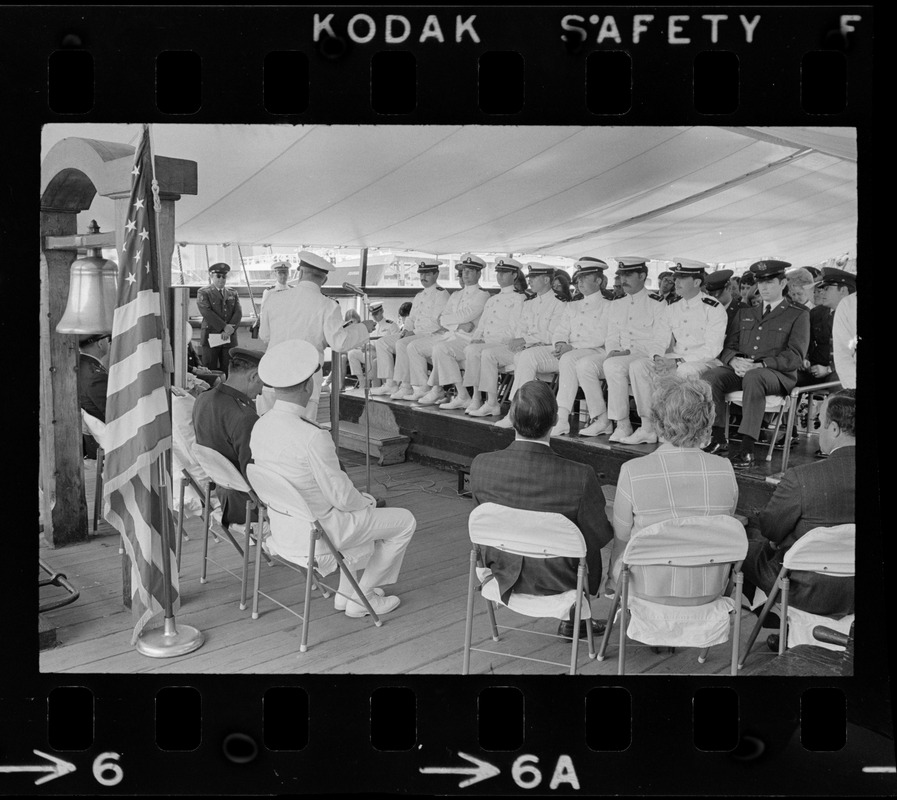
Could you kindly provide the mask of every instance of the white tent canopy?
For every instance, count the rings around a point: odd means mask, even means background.
[[[176,206],[176,240],[191,243],[289,246],[312,245],[405,249],[436,253],[478,252],[539,253],[572,257],[588,254],[606,258],[633,254],[657,259],[690,258],[718,264],[778,256],[796,264],[813,264],[845,253],[856,257],[857,213],[856,131],[852,128],[413,126],[153,125],[155,154],[197,161],[199,194],[180,198]],[[73,136],[121,143],[137,143],[139,124],[50,124],[43,128],[42,154],[59,141]],[[81,231],[92,217],[105,231],[112,228],[113,203],[99,195],[78,225]]]

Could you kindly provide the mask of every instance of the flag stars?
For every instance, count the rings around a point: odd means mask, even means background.
[[[126,281],[127,281],[132,285],[136,282],[136,278],[134,273],[129,273],[127,277],[126,276]]]
[[[144,242],[148,237],[149,235],[147,230],[144,228],[139,232],[139,236]]]
[[[136,224],[135,220],[128,220],[128,221],[125,226],[128,231],[132,232],[136,232]]]
[[[132,175],[139,176],[140,172],[139,166],[135,163],[134,167],[131,172]]]
[[[138,198],[135,202],[135,208],[136,210],[140,210],[144,208],[145,201],[142,199]]]

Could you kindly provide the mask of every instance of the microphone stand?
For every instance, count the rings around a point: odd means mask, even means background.
[[[364,403],[364,414],[366,422],[366,447],[365,451],[366,459],[366,490],[369,495],[371,490],[370,449],[370,421],[369,398],[371,376],[370,359],[370,339],[364,348],[365,356]],[[367,321],[370,317],[370,303],[368,295],[365,292],[362,296],[362,301],[364,305],[364,320]]]

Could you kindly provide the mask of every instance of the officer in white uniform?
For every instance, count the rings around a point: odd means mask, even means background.
[[[260,306],[260,314],[268,297],[274,293],[286,291],[293,289],[294,287],[288,283],[291,267],[290,263],[286,261],[277,261],[272,266],[272,271],[274,272],[276,283],[272,286],[265,289],[262,295]]]
[[[399,333],[399,327],[397,323],[384,317],[384,311],[382,302],[370,303],[369,309],[376,326],[371,337],[381,337]],[[347,355],[350,373],[357,378],[359,387],[364,388],[365,383],[368,379],[365,369],[365,351],[371,349],[370,342],[361,348],[356,348],[349,351]],[[370,376],[376,376],[376,350],[370,353]],[[375,382],[379,385],[379,379],[374,377]]]
[[[419,263],[417,270],[423,289],[413,300],[411,313],[406,320],[405,329],[400,333],[387,336],[377,340],[375,344],[377,356],[378,377],[386,382],[371,394],[388,395],[393,399],[411,399],[414,390],[411,384],[411,376],[407,350],[412,341],[412,337],[428,336],[440,329],[439,317],[449,298],[449,293],[437,283],[440,265],[445,262],[438,259],[425,259]]]
[[[515,282],[518,276],[522,274],[523,264],[511,258],[499,258],[493,266],[500,291],[488,298],[476,327],[470,337],[469,343],[463,342],[463,350],[458,355],[458,347],[462,342],[436,344],[433,355],[433,368],[430,378],[431,385],[453,383],[457,391],[456,398],[439,406],[443,409],[465,409],[465,414],[478,410],[482,405],[481,395],[477,388],[479,382],[481,354],[485,348],[497,345],[506,345],[512,337],[525,297],[524,293],[516,291]],[[468,389],[472,389],[473,397],[468,397]]]
[[[329,433],[305,417],[304,407],[313,393],[313,376],[321,371],[318,350],[305,340],[287,340],[269,348],[259,363],[258,375],[275,393],[274,406],[253,427],[250,444],[255,463],[284,477],[301,495],[336,547],[346,555],[357,563],[371,553],[359,586],[379,616],[398,608],[399,597],[385,595],[380,587],[396,583],[407,547],[416,528],[416,520],[409,510],[398,508],[377,508],[374,497],[358,492],[339,464],[335,447]],[[288,560],[307,558],[309,548],[307,524],[269,509],[271,533],[276,552]],[[347,601],[337,594],[334,606],[355,619],[369,614],[345,576],[341,575],[339,591],[353,598]],[[318,565],[325,573],[333,568],[322,552]]]
[[[498,367],[515,364],[515,370],[530,349],[551,350],[554,329],[564,312],[565,304],[554,293],[551,286],[555,268],[538,262],[527,263],[529,285],[535,295],[524,303],[513,338],[508,345],[485,349],[482,353],[480,387],[487,392],[487,401],[474,416],[497,415],[501,413],[497,400]],[[501,428],[511,428],[512,424],[508,416],[494,424]],[[523,384],[515,381],[511,394],[512,399],[518,386]]]
[[[445,396],[443,384],[460,382],[460,372],[457,381],[453,380],[454,375],[442,376],[437,366],[437,350],[443,363],[450,357],[457,365],[457,360],[463,358],[465,346],[473,339],[472,335],[481,317],[485,306],[491,294],[478,284],[486,262],[478,256],[468,253],[462,255],[458,263],[463,289],[452,293],[439,318],[440,326],[446,331],[426,337],[418,337],[408,346],[408,352],[412,383],[416,394],[423,392],[417,401],[421,405],[435,405],[443,403]],[[427,373],[427,358],[432,358],[434,367],[428,382]]]
[[[608,265],[602,260],[587,256],[576,261],[573,282],[584,299],[566,304],[564,315],[554,334],[555,371],[559,372],[558,401],[558,422],[551,432],[555,437],[569,433],[569,419],[578,388],[582,386],[590,416],[590,424],[584,428],[585,435],[592,435],[590,429],[603,432],[609,425],[601,383],[602,367],[606,354],[604,347],[610,303],[603,295],[601,290]]]
[[[356,323],[344,323],[339,305],[320,292],[332,267],[329,261],[309,251],[301,251],[299,255],[299,282],[295,290],[270,294],[266,301],[260,327],[260,337],[272,347],[286,340],[300,339],[310,342],[317,350],[322,365],[326,346],[343,353],[369,341],[369,333],[376,327],[373,320]],[[315,376],[315,389],[306,411],[309,419],[316,419],[322,380],[320,371]],[[265,392],[265,401],[270,403],[270,392]]]
[[[605,343],[607,354],[603,367],[608,389],[608,415],[617,426],[608,440],[618,442],[634,433],[629,419],[630,365],[636,360],[665,354],[670,344],[671,337],[667,314],[667,304],[661,300],[653,299],[645,287],[648,270],[647,259],[639,257],[622,257],[618,260],[617,273],[621,279],[624,296],[613,302],[608,317],[608,328]],[[633,387],[638,413],[644,418],[651,397]]]
[[[708,265],[702,262],[682,259],[673,268],[676,298],[668,304],[667,317],[673,339],[670,349],[664,354],[635,360],[629,366],[629,378],[636,398],[643,398],[644,405],[639,407],[642,424],[633,434],[620,440],[624,444],[650,444],[658,441],[650,416],[651,408],[650,400],[656,377],[675,372],[681,376],[690,375],[699,376],[709,368],[722,365],[718,358],[723,347],[728,319],[725,309],[719,301],[701,292],[707,277]]]

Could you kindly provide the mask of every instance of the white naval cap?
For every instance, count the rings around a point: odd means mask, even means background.
[[[319,354],[316,348],[305,340],[291,339],[270,347],[261,358],[258,369],[259,376],[265,385],[275,388],[288,388],[302,383],[320,368]]]
[[[328,273],[332,270],[333,266],[328,260],[310,251],[300,251],[298,254],[300,268],[304,267],[316,269]]]

